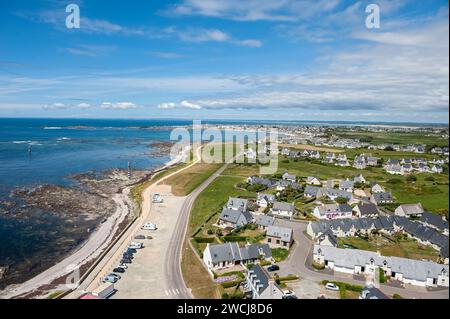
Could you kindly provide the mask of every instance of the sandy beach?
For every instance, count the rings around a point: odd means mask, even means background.
[[[48,286],[57,280],[75,272],[74,269],[79,269],[81,266],[93,261],[109,246],[118,230],[120,225],[130,213],[130,208],[134,206],[129,195],[131,187],[125,187],[120,194],[115,194],[112,199],[115,203],[117,208],[114,213],[101,224],[97,228],[88,238],[88,239],[73,252],[61,261],[38,275],[23,283],[11,285],[0,291],[0,299],[21,298],[19,297],[29,295],[36,291],[34,298],[45,298],[50,292],[64,291],[69,288],[64,283],[57,286],[44,289],[45,293],[39,291],[41,287]],[[183,161],[186,157],[189,151],[186,147],[177,157],[171,160],[158,170],[166,169]]]

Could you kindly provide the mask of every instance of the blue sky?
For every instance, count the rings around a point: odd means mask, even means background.
[[[0,8],[0,117],[177,118],[214,119],[339,120],[415,122],[448,122],[449,85],[448,0],[383,0],[361,1],[339,0],[246,0],[102,1],[98,0],[70,1],[23,1],[1,0]],[[71,3],[79,4],[81,12],[81,29],[67,29],[65,7]],[[381,29],[366,29],[366,5],[377,3],[381,11]]]

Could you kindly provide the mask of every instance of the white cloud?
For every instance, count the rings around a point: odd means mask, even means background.
[[[184,108],[192,109],[197,110],[198,110],[202,108],[200,105],[193,103],[192,103],[188,101],[183,101],[179,104]]]
[[[82,109],[86,109],[91,107],[91,105],[87,103],[79,103],[77,106],[77,107]]]
[[[108,102],[104,102],[99,106],[103,109],[125,110],[130,109],[134,109],[138,107],[136,104],[129,102],[124,102],[114,103]]]
[[[174,103],[161,103],[163,104],[159,104],[157,107],[157,108],[162,109],[172,109],[176,107],[176,104]]]

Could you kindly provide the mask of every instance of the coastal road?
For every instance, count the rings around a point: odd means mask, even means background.
[[[166,282],[166,286],[170,291],[179,290],[178,299],[189,299],[193,298],[184,281],[181,268],[182,251],[187,229],[190,213],[196,198],[225,170],[228,164],[225,164],[217,171],[212,175],[201,185],[190,194],[186,198],[184,202],[168,248],[164,265],[164,270]]]
[[[294,247],[288,259],[280,264],[280,275],[282,276],[290,274],[297,275],[302,279],[319,282],[326,280],[340,281],[358,285],[364,285],[364,281],[356,279],[352,276],[347,276],[344,274],[320,271],[315,270],[310,266],[312,259],[312,251],[314,243],[305,235],[307,223],[284,221],[281,220],[276,223],[281,226],[290,227],[294,229],[294,238],[296,242]],[[417,299],[449,299],[449,290],[430,290],[420,287],[409,286],[406,288],[396,287],[384,284],[379,287],[385,294],[390,295],[398,294],[406,298]]]

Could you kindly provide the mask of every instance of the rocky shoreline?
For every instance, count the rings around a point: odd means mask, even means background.
[[[133,170],[130,179],[127,170],[113,169],[105,172],[87,172],[67,177],[71,182],[70,186],[51,185],[47,184],[29,188],[20,188],[12,191],[9,199],[0,202],[0,217],[5,221],[13,223],[23,234],[27,238],[23,244],[33,246],[22,248],[20,243],[17,248],[19,256],[15,259],[0,259],[0,295],[8,295],[5,289],[14,290],[21,285],[25,285],[30,281],[50,268],[55,266],[67,257],[72,255],[88,242],[93,233],[103,232],[102,238],[105,242],[96,245],[105,245],[107,239],[116,234],[118,228],[134,216],[134,203],[130,200],[127,189],[147,177],[150,171],[145,170]],[[167,156],[169,149],[173,143],[158,142],[151,144],[152,157]],[[109,230],[114,233],[108,235]]]

